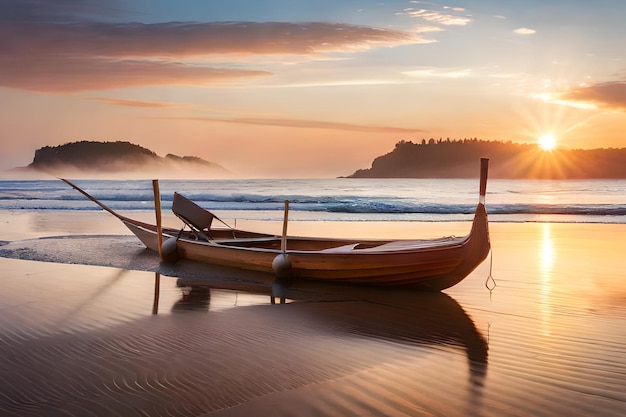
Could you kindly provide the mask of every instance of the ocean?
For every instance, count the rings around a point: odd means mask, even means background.
[[[337,221],[450,222],[470,220],[478,200],[478,180],[468,179],[261,179],[239,180],[160,180],[162,209],[169,212],[174,191],[179,192],[225,219],[280,221],[283,215],[284,200],[290,200],[290,221]],[[491,222],[613,223],[626,223],[626,180],[496,180],[488,182],[487,206]],[[100,210],[97,206],[60,180],[25,180],[21,181],[0,181],[0,210],[15,211],[65,210],[70,211]],[[150,180],[77,180],[76,184],[113,209],[121,211],[150,211],[154,210],[152,184]]]

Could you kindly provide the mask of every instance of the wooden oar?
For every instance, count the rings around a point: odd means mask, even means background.
[[[291,269],[292,265],[286,252],[287,250],[287,229],[288,223],[289,201],[285,200],[283,227],[281,239],[281,253],[277,255],[274,259],[272,263],[272,267],[275,273],[278,278],[288,278],[291,274]]]
[[[284,255],[286,253],[287,239],[288,216],[289,208],[289,201],[285,199],[284,204],[284,214],[283,225],[281,243],[281,251]]]
[[[287,231],[288,223],[289,201],[285,199],[284,204],[284,213],[283,226],[281,240],[281,253],[275,257],[272,263],[272,268],[277,277],[272,285],[271,304],[275,304],[275,299],[276,297],[280,298],[280,303],[283,304],[286,302],[286,285],[285,280],[291,277],[292,264],[286,252],[287,250]]]
[[[119,214],[110,208],[93,197],[76,185],[68,180],[67,179],[59,178],[62,181],[69,185],[76,190],[82,194],[90,200],[95,203],[99,206],[104,210],[108,212],[122,221],[129,220],[128,218]]]
[[[161,202],[158,179],[152,180],[153,186],[154,198],[156,221],[157,234],[159,255],[163,261],[163,252],[162,248],[163,244],[162,227]]]
[[[154,179],[153,182],[154,199],[155,205],[156,225],[159,255],[162,261],[170,263],[174,263],[178,260],[177,245],[177,238],[173,237],[169,238],[163,243],[162,225],[161,200],[160,195],[158,180]]]

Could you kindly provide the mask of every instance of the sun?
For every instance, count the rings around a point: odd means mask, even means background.
[[[538,145],[545,151],[549,151],[553,150],[556,146],[556,139],[554,135],[552,134],[543,134],[538,140]]]

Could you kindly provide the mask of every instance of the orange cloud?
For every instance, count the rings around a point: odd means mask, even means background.
[[[23,59],[8,57],[0,57],[0,67],[4,68],[0,75],[0,85],[8,87],[41,92],[54,92],[54,93],[109,89],[150,85],[196,85],[227,82],[246,77],[267,76],[269,72],[248,70],[196,67],[174,62],[129,60],[111,60],[99,58],[70,58],[33,56]]]
[[[399,45],[417,42],[415,36],[410,33],[364,26],[334,23],[234,22],[171,22],[153,24],[131,23],[119,24],[97,23],[50,24],[10,24],[0,28],[2,39],[13,39],[0,44],[1,52],[19,54],[62,54],[66,56],[101,56],[121,58],[138,57],[171,57],[175,58],[230,54],[311,54],[330,51],[342,51],[356,46],[379,45]]]
[[[175,103],[157,102],[142,101],[132,100],[116,99],[101,97],[90,97],[89,100],[98,101],[102,102],[116,106],[131,107],[146,108],[157,108],[172,107],[177,105]]]
[[[198,23],[190,22],[175,22],[151,24],[133,23],[112,24],[95,22],[83,23],[41,23],[28,21],[2,24],[0,28],[0,86],[36,91],[57,92],[106,89],[132,86],[198,84],[231,81],[242,78],[270,75],[267,71],[232,69],[225,65],[221,68],[194,65],[181,61],[208,56],[230,56],[235,63],[237,56],[291,54],[312,56],[329,52],[351,51],[370,48],[375,45],[392,46],[423,42],[416,34],[372,27],[333,23],[219,22]]]
[[[271,126],[314,129],[325,129],[377,133],[411,133],[424,132],[420,129],[414,129],[386,126],[380,126],[362,125],[343,123],[307,120],[267,118],[234,118],[230,119],[226,118],[201,117],[189,118],[173,118],[169,117],[164,119],[189,120],[211,122],[215,122],[239,124],[252,125]]]
[[[608,82],[582,87],[560,94],[558,99],[565,101],[583,103],[587,103],[610,109],[622,111],[626,111],[626,81],[615,81],[613,82]]]

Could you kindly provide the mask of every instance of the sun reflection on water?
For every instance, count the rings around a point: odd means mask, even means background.
[[[543,225],[539,259],[539,270],[541,277],[541,288],[540,292],[542,332],[543,335],[551,335],[551,330],[550,312],[551,308],[552,280],[555,255],[554,245],[551,234],[551,223],[544,223]]]

